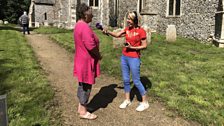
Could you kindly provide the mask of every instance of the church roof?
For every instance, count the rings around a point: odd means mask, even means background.
[[[35,0],[33,1],[37,4],[55,4],[55,0]]]

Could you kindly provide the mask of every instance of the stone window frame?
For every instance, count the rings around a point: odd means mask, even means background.
[[[176,9],[177,11],[176,5],[177,1],[176,3],[177,0],[173,0],[173,13],[171,16],[169,13],[170,5],[169,7],[170,3],[171,0],[167,0],[167,4],[166,17],[180,17],[182,15],[181,11],[182,13],[181,6],[181,2],[183,1],[179,0],[180,1],[179,4],[180,4],[179,7],[179,15],[176,15]]]
[[[114,0],[114,15],[117,16],[118,16],[119,7],[118,2],[119,4],[119,0]]]
[[[139,13],[144,12],[144,11],[146,4],[146,0],[138,0],[138,9]]]
[[[94,9],[99,9],[100,5],[100,2],[102,1],[98,0],[89,0],[88,2],[90,7]],[[98,1],[98,6],[96,6],[96,1]],[[94,2],[92,4],[92,6],[90,2]]]

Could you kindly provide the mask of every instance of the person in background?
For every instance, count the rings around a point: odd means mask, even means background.
[[[142,97],[142,101],[136,109],[136,111],[143,111],[149,107],[149,105],[146,96],[147,91],[146,90],[140,80],[140,54],[140,50],[145,49],[147,46],[146,35],[146,31],[138,25],[139,19],[138,21],[138,16],[136,11],[134,11],[128,13],[127,21],[128,25],[126,28],[121,31],[117,33],[112,32],[107,30],[108,29],[103,29],[103,33],[107,34],[117,38],[125,36],[126,43],[125,41],[123,49],[122,51],[121,62],[121,64],[123,81],[125,94],[125,99],[121,105],[119,107],[122,109],[126,108],[127,106],[131,105],[130,96],[130,90],[131,92],[130,83],[130,72],[132,75],[132,79],[135,86],[136,86],[140,93]]]
[[[23,34],[25,35],[26,30],[28,34],[30,34],[29,27],[29,18],[26,11],[25,10],[23,14],[19,19],[21,26],[22,24],[23,30]]]
[[[78,81],[78,85],[77,94],[79,100],[78,113],[80,114],[80,118],[92,120],[97,118],[97,115],[94,114],[87,111],[87,107],[88,101],[92,87],[93,84],[95,84],[95,78],[99,76],[100,75],[100,71],[99,60],[101,60],[101,55],[99,51],[99,39],[90,27],[88,23],[90,23],[91,22],[93,17],[92,13],[92,9],[84,3],[78,5],[76,11],[77,9],[77,16],[78,20],[74,28],[74,42],[75,46],[74,65],[74,76],[77,77]]]

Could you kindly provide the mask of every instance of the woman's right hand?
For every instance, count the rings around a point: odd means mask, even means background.
[[[107,28],[103,28],[103,34],[104,34],[108,35],[109,33],[108,34],[108,29]]]

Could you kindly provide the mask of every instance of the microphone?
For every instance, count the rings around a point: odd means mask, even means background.
[[[100,30],[103,30],[103,27],[100,23],[96,23],[96,28]],[[110,35],[107,33],[103,33],[106,34],[108,36]]]
[[[103,28],[101,24],[100,23],[96,23],[96,28],[102,30],[103,30]]]

